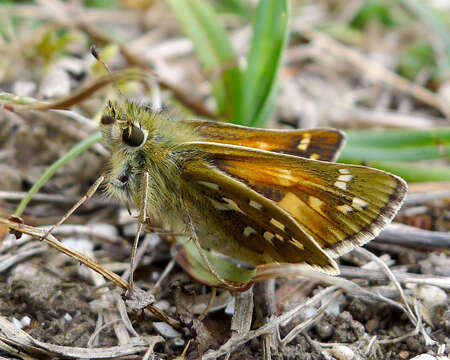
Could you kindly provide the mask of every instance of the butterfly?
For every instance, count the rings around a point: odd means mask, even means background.
[[[341,131],[332,129],[282,130],[257,129],[208,120],[186,119],[166,110],[158,111],[123,99],[108,102],[101,118],[102,139],[111,152],[106,173],[105,193],[144,210],[152,223],[169,229],[175,233],[183,232],[198,239],[202,248],[216,252],[253,266],[271,263],[294,263],[332,274],[339,273],[335,258],[373,239],[393,218],[404,200],[407,190],[406,182],[401,178],[383,171],[367,167],[335,163],[346,137]]]

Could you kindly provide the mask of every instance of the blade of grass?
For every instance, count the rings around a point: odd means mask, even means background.
[[[382,161],[403,161],[410,162],[414,161],[450,158],[450,146],[409,147],[405,148],[385,148],[365,146],[358,146],[346,145],[340,156],[340,161],[347,162],[352,160],[359,161],[377,160]]]
[[[347,144],[350,146],[362,146],[367,147],[390,148],[418,147],[423,146],[431,146],[450,145],[450,128],[440,128],[420,130],[399,130],[377,131],[372,130],[362,131],[346,131],[347,139]]]
[[[211,6],[205,0],[168,0],[176,16],[182,25],[186,33],[194,43],[195,50],[198,57],[207,71],[213,75],[217,74],[221,75],[213,81],[213,89],[217,104],[219,114],[226,114],[229,119],[233,117],[232,110],[238,108],[240,104],[236,103],[240,98],[240,73],[237,67],[237,59],[226,32],[219,17]]]
[[[277,1],[269,0],[261,0],[257,10],[253,27],[253,34],[250,51],[247,60],[247,68],[243,77],[243,86],[241,106],[232,122],[244,125],[258,127],[264,127],[273,110],[278,83],[277,78],[280,67],[283,51],[287,42],[289,9],[289,4],[287,0],[281,0]]]
[[[86,151],[90,147],[101,140],[101,134],[99,131],[94,133],[74,146],[70,151],[51,165],[40,178],[30,189],[26,195],[22,200],[15,211],[14,215],[20,217],[22,214],[25,208],[32,198],[39,190],[57,171],[59,169],[71,160]]]
[[[446,158],[450,158],[450,128],[436,128],[438,129],[415,130],[361,131],[347,131],[347,145],[343,150],[340,158],[342,162],[360,162],[372,160],[385,161],[414,161]]]
[[[416,165],[408,163],[394,162],[370,161],[365,162],[359,161],[348,161],[348,163],[367,166],[390,172],[399,176],[409,182],[421,182],[444,181],[450,181],[450,167],[444,167],[424,165]]]

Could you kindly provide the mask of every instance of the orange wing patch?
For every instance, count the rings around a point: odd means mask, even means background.
[[[197,132],[204,141],[236,145],[268,151],[325,161],[335,161],[345,141],[345,135],[340,131],[333,129],[286,130],[269,130],[252,128],[218,122],[195,120],[188,121],[195,126]]]

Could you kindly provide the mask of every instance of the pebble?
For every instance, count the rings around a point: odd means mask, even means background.
[[[170,303],[166,300],[160,300],[154,304],[155,307],[162,311],[167,311],[170,307]]]
[[[315,325],[315,329],[321,341],[328,340],[333,334],[333,327],[327,322],[319,322],[319,323]]]
[[[418,291],[418,295],[422,300],[425,306],[432,308],[436,306],[443,305],[447,304],[447,295],[445,291],[438,287],[430,285],[422,285]]]
[[[329,353],[339,360],[351,360],[355,358],[355,354],[352,349],[346,346],[342,345],[337,345],[332,348],[328,350]]]
[[[170,339],[181,337],[181,335],[183,335],[170,325],[164,322],[155,322],[154,321],[153,326],[157,332],[158,331],[163,337]]]
[[[22,327],[26,327],[30,326],[31,322],[31,318],[27,316],[24,316],[21,320]]]
[[[428,354],[421,354],[415,357],[410,359],[411,360],[437,360],[437,358]]]

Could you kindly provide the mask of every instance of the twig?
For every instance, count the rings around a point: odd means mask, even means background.
[[[72,197],[64,195],[56,194],[36,193],[33,197],[31,201],[34,202],[45,202],[66,204],[67,203],[72,204],[79,200],[79,196],[75,197]],[[0,199],[4,200],[15,201],[22,200],[26,196],[27,192],[7,191],[0,191]],[[110,206],[115,203],[110,200],[111,199],[94,198],[89,202],[101,205],[106,205]]]
[[[367,250],[363,248],[358,248],[354,250],[361,254],[370,259],[379,265],[380,267],[386,274],[393,283],[400,293],[402,299],[407,310],[407,313],[412,323],[416,325],[418,320],[409,305],[408,299],[406,297],[400,284],[395,276],[389,268],[383,261],[373,254]]]
[[[51,234],[48,237],[44,238],[43,237],[47,231],[5,219],[0,217],[0,224],[4,224],[9,228],[32,236],[37,238],[41,238],[59,251],[64,253],[70,257],[74,258],[111,281],[124,290],[128,290],[128,282],[124,281],[121,277],[105,268],[85,255],[76,251],[66,247],[62,244]],[[150,304],[145,307],[156,316],[156,317],[174,327],[180,328],[181,326],[180,322],[172,318],[157,308]]]
[[[450,278],[442,276],[443,277],[434,276],[432,277],[428,275],[420,274],[407,273],[398,271],[393,271],[394,274],[398,281],[402,283],[409,283],[422,284],[432,285],[440,287],[444,289],[450,289]],[[365,279],[373,281],[382,281],[386,280],[386,275],[383,271],[375,270],[367,270],[355,267],[341,265],[339,268],[341,272],[340,276],[351,279]]]
[[[301,332],[308,328],[315,323],[324,315],[325,311],[328,307],[343,291],[341,288],[331,295],[331,297],[323,304],[317,310],[313,317],[299,324],[292,329],[281,341],[281,346],[286,346],[290,342]]]
[[[412,205],[423,204],[430,201],[438,200],[448,198],[450,198],[450,190],[446,189],[448,190],[440,190],[431,192],[415,193],[410,193],[408,194],[406,199],[405,200],[404,205]]]
[[[202,360],[215,359],[232,351],[241,345],[264,334],[270,333],[281,324],[286,324],[290,321],[301,311],[306,307],[311,306],[321,299],[327,296],[337,290],[338,286],[332,286],[323,290],[313,297],[305,302],[297,306],[291,310],[273,319],[270,323],[266,324],[255,330],[251,331],[244,335],[236,336],[231,338],[217,350],[213,351],[209,351],[202,356]]]
[[[415,246],[436,249],[450,249],[450,233],[446,232],[442,232],[425,230],[402,224],[396,223],[392,223],[381,232],[376,239],[377,242],[387,242],[410,247]]]

